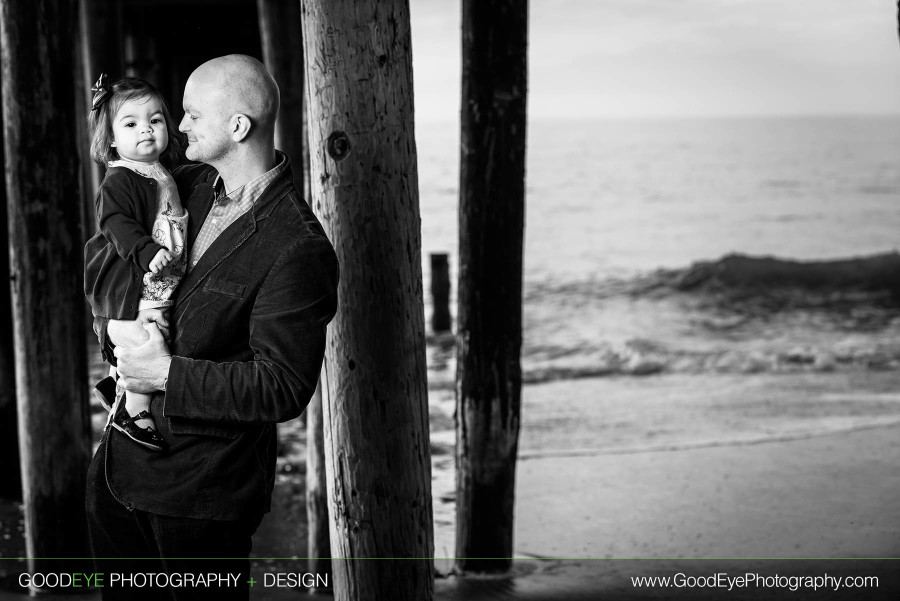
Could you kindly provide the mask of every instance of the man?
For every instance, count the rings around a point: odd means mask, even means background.
[[[179,128],[188,138],[187,158],[204,164],[184,167],[173,174],[190,217],[188,235],[188,270],[177,290],[171,316],[156,315],[157,323],[171,332],[169,348],[156,324],[100,319],[94,324],[107,352],[116,344],[134,348],[115,348],[121,384],[128,390],[154,394],[150,412],[170,450],[157,454],[127,440],[116,430],[107,430],[89,470],[87,508],[92,547],[98,570],[105,573],[166,572],[172,575],[217,573],[225,579],[182,588],[114,587],[107,581],[103,598],[247,599],[251,537],[269,506],[274,479],[276,423],[298,417],[314,391],[324,352],[325,328],[336,312],[337,265],[335,253],[314,215],[294,188],[289,161],[274,149],[274,126],[279,104],[277,85],[261,63],[247,56],[231,55],[205,62],[190,77],[184,90],[184,117]],[[155,558],[130,561],[114,558]]]

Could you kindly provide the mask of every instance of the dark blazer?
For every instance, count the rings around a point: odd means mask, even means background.
[[[176,288],[175,303],[170,321],[172,360],[165,393],[156,396],[150,408],[158,428],[171,449],[166,453],[152,453],[116,434],[106,437],[107,473],[111,491],[126,505],[160,514],[211,519],[234,519],[268,510],[274,478],[276,433],[274,424],[300,416],[315,389],[324,354],[326,325],[336,313],[338,269],[335,253],[316,217],[294,188],[290,165],[257,199],[252,209],[223,231]],[[211,207],[216,170],[204,165],[185,167],[173,173],[189,215],[188,244],[190,248]],[[98,328],[105,336],[105,322]]]
[[[162,246],[153,241],[151,233],[157,210],[157,181],[142,176],[125,167],[110,167],[102,181],[95,201],[99,230],[85,245],[85,271],[84,288],[94,316],[109,319],[134,319],[137,315],[144,273],[148,272],[150,262]]]

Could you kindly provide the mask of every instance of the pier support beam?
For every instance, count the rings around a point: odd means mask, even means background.
[[[457,456],[457,567],[465,571],[500,572],[510,568],[513,549],[515,475],[521,404],[522,282],[525,187],[527,63],[527,0],[462,0],[463,63],[459,227],[459,282],[458,286],[456,450]]]
[[[13,325],[10,294],[8,229],[4,228],[0,234],[0,498],[15,500],[21,500],[22,496],[18,446],[14,354]],[[6,191],[4,182],[0,182],[0,223],[7,223]],[[0,165],[4,165],[3,133],[0,127]],[[0,80],[0,98],[2,98],[2,80]],[[2,105],[0,105],[0,123],[2,123]]]
[[[414,130],[410,20],[407,0],[303,0],[303,35],[306,53],[313,205],[335,247],[341,269],[338,313],[329,327],[327,348],[328,392],[323,404],[332,554],[336,597],[340,601],[429,601],[433,596],[434,581],[430,451],[425,356],[420,222]],[[400,558],[389,561],[366,560],[378,557]]]
[[[431,291],[433,306],[431,325],[434,333],[450,332],[452,326],[449,306],[450,296],[450,279],[448,255],[444,253],[432,253],[430,257],[431,273]]]
[[[276,124],[275,139],[276,147],[290,157],[296,186],[308,201],[308,191],[305,187],[305,173],[308,166],[304,156],[307,139],[305,124],[304,87],[304,60],[300,3],[296,0],[257,0],[260,33],[264,62],[278,84],[281,96],[281,106]]]
[[[80,183],[76,128],[72,125],[85,116],[76,114],[76,95],[81,90],[76,81],[77,4],[75,0],[0,0],[0,51],[2,55],[2,96],[8,217],[19,441],[24,503],[26,548],[31,572],[52,570],[48,557],[88,557],[84,501],[85,478],[91,450],[85,344]]]
[[[307,459],[306,482],[306,501],[308,532],[308,563],[307,568],[309,572],[321,575],[331,575],[330,524],[328,509],[327,480],[325,461],[323,406],[323,398],[326,393],[322,385],[327,386],[327,366],[323,366],[323,372],[313,397],[307,407]]]

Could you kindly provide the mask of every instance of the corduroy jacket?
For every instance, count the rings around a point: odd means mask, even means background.
[[[294,188],[290,165],[265,189],[249,211],[232,224],[211,245],[177,287],[170,322],[172,360],[165,391],[155,395],[150,409],[159,431],[170,447],[165,454],[146,450],[110,429],[94,460],[103,460],[110,490],[124,505],[164,515],[227,520],[262,515],[269,507],[275,468],[276,423],[296,418],[304,410],[315,389],[324,354],[326,326],[336,312],[338,268],[335,252],[316,217]],[[216,170],[206,165],[193,165],[172,172],[189,215],[188,244],[190,248],[211,207]],[[99,319],[96,328],[104,341],[107,320]]]

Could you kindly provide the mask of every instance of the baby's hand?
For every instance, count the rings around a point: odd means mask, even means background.
[[[142,327],[149,323],[155,323],[166,341],[169,342],[169,332],[168,311],[164,309],[157,308],[138,311],[137,322]]]
[[[160,249],[151,261],[149,265],[150,270],[153,274],[157,274],[160,270],[168,265],[172,261],[173,257],[169,251],[165,249]]]

